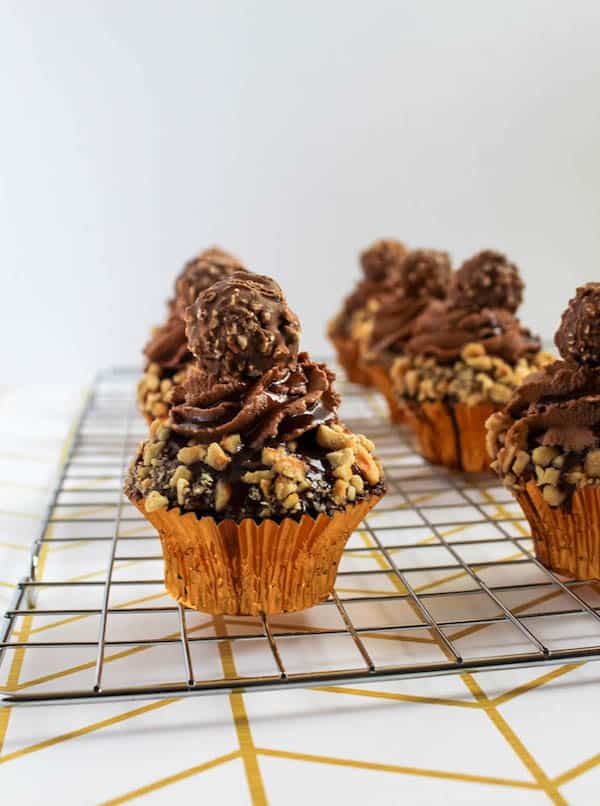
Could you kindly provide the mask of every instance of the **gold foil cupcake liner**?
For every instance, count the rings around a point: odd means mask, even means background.
[[[231,520],[217,522],[211,517],[198,518],[191,512],[182,513],[179,508],[146,512],[143,502],[132,502],[159,532],[165,565],[165,585],[169,594],[186,607],[214,614],[237,615],[273,614],[303,610],[325,600],[333,588],[341,556],[348,538],[381,497],[374,495],[331,516],[320,514],[316,519],[304,514],[299,521],[287,517],[280,524],[268,519],[258,523],[249,518],[237,523]]]
[[[405,412],[405,408],[400,402],[391,380],[388,368],[383,365],[369,364],[366,369],[370,376],[372,385],[383,395],[387,403],[392,421],[398,423],[402,423],[406,421]]]
[[[338,362],[344,370],[349,381],[366,386],[371,386],[371,379],[369,374],[362,366],[360,362],[360,354],[358,342],[352,338],[335,336],[330,336],[331,340],[336,350]]]
[[[488,469],[491,461],[487,453],[485,441],[486,435],[485,422],[498,408],[492,404],[484,403],[472,405],[464,403],[449,403],[437,401],[420,403],[415,406],[406,406],[405,419],[415,432],[418,439],[421,454],[430,462],[469,472],[482,472]]]
[[[531,479],[527,484],[524,491],[516,493],[516,498],[530,524],[536,555],[540,562],[552,571],[581,580],[592,579],[600,579],[600,485],[587,486],[574,491],[568,506],[551,507],[545,500],[540,489]]]

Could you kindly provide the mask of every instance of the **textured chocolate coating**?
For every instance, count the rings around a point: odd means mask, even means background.
[[[186,332],[190,349],[197,359],[199,367],[218,382],[242,381],[258,377],[273,367],[293,368],[297,357],[300,329],[298,318],[290,309],[279,285],[269,277],[236,271],[230,277],[215,284],[201,294],[186,312]]]
[[[286,442],[297,439],[305,433],[335,418],[340,401],[332,386],[335,376],[326,366],[312,361],[307,353],[301,353],[293,369],[277,366],[271,368],[253,382],[233,381],[211,385],[201,371],[190,372],[184,386],[177,388],[174,407],[171,412],[174,433],[193,438],[196,442],[204,444],[220,440],[230,434],[241,434],[244,444],[254,449],[259,448],[271,440]]]
[[[176,294],[175,301],[175,309],[178,316],[183,319],[187,307],[195,302],[200,293],[204,291],[215,283],[238,271],[245,271],[245,268],[237,258],[217,247],[211,247],[186,263],[176,280],[175,287]]]
[[[384,282],[393,274],[398,272],[401,264],[408,252],[407,247],[399,241],[391,239],[382,239],[374,243],[360,255],[361,265],[366,279],[371,282],[376,283]]]
[[[446,298],[451,270],[451,262],[448,254],[441,251],[420,249],[409,252],[401,264],[399,274],[399,283],[406,297],[416,297],[429,299],[436,298],[441,299]]]
[[[522,301],[523,290],[524,286],[516,266],[508,261],[503,254],[490,250],[484,250],[464,262],[452,279],[448,296],[454,306],[463,308],[474,307],[478,309],[484,308],[501,309],[514,313]]]
[[[454,307],[450,299],[446,301],[433,301],[415,323],[412,337],[406,345],[406,354],[413,356],[422,355],[435,358],[439,363],[453,363],[460,358],[463,346],[476,341],[484,346],[487,354],[501,358],[513,366],[521,358],[531,358],[542,349],[540,340],[524,327],[514,315],[506,310],[485,308],[481,310],[469,308]]]
[[[577,289],[575,297],[571,299],[562,315],[561,322],[555,336],[555,343],[561,355],[565,360],[596,367],[600,366],[600,283],[590,283]]]

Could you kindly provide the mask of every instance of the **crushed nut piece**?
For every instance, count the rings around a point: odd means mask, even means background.
[[[555,447],[539,446],[532,451],[532,458],[534,463],[542,467],[546,467],[552,463],[559,453],[559,452]]]
[[[145,508],[147,512],[151,512],[166,508],[169,503],[168,499],[157,491],[153,490],[145,497]]]
[[[206,464],[216,470],[223,470],[231,461],[231,457],[226,454],[218,443],[214,442],[208,446],[205,460]]]
[[[223,439],[221,442],[221,447],[227,452],[232,454],[236,452],[239,447],[241,443],[241,438],[239,434],[231,434]]]
[[[169,486],[176,487],[179,480],[184,479],[190,482],[192,478],[192,474],[190,470],[184,465],[179,465],[175,470],[172,475],[169,482]]]
[[[189,480],[183,477],[181,477],[177,480],[176,485],[177,499],[179,506],[183,507],[184,503],[184,499],[187,492],[189,490],[190,484]]]
[[[584,465],[585,471],[588,476],[596,478],[600,477],[600,450],[596,449],[588,452],[585,458]]]
[[[351,444],[351,439],[350,435],[346,434],[342,431],[334,430],[333,428],[326,425],[320,425],[316,435],[317,443],[322,447],[330,451],[335,451],[346,447]]]
[[[231,497],[232,490],[230,485],[222,479],[218,479],[215,490],[215,510],[220,513],[227,505]]]
[[[274,471],[270,470],[256,470],[258,471],[247,472],[241,477],[242,481],[247,484],[259,484],[263,480],[272,480],[274,476]]]
[[[186,447],[180,449],[177,455],[177,460],[185,465],[190,465],[203,460],[206,456],[207,450],[205,446],[199,445],[192,446]]]
[[[282,503],[283,508],[290,511],[297,511],[300,507],[300,501],[299,497],[297,493],[291,493]]]

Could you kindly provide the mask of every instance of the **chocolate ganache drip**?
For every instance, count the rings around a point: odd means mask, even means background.
[[[188,363],[192,357],[188,349],[185,330],[185,309],[197,299],[198,295],[216,282],[236,272],[244,272],[244,268],[237,258],[216,247],[211,247],[186,263],[176,280],[175,289],[175,298],[168,303],[169,315],[166,323],[155,329],[144,349],[144,354],[150,363],[156,363],[165,369],[177,369]]]
[[[552,447],[556,446],[568,451],[580,452],[600,446],[600,284],[591,283],[579,288],[564,313],[554,340],[564,360],[547,365],[544,369],[529,376],[514,393],[505,410],[516,422],[507,434],[507,444],[525,446],[531,442]]]
[[[298,353],[300,327],[297,317],[289,308],[281,290],[274,280],[260,275],[234,274],[201,294],[187,312],[187,331],[189,346],[198,361],[184,383],[175,390],[171,414],[173,431],[203,444],[217,441],[230,434],[241,434],[244,444],[251,448],[258,448],[270,441],[287,442],[296,439],[321,424],[335,419],[339,399],[332,386],[335,376],[323,365],[312,361],[307,353]]]
[[[450,260],[447,253],[434,250],[413,250],[405,257],[400,266],[397,284],[382,301],[372,318],[372,325],[367,350],[371,358],[383,358],[388,351],[394,354],[400,354],[411,335],[414,322],[433,299],[442,299],[446,297],[451,268]]]
[[[522,358],[531,358],[542,349],[540,340],[521,324],[514,313],[522,297],[522,284],[517,268],[498,252],[484,251],[466,261],[451,279],[447,299],[443,301],[433,300],[415,322],[412,336],[405,348],[408,355],[422,355],[435,358],[439,363],[453,363],[460,358],[462,347],[471,342],[482,343],[488,354],[499,357],[514,365]]]

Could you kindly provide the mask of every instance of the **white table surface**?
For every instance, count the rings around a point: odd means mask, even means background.
[[[307,803],[380,804],[597,804],[600,800],[600,736],[597,727],[600,698],[600,664],[592,663],[363,685],[325,690],[298,690],[140,702],[0,709],[0,803],[25,804],[169,803],[188,798],[198,803],[303,805]],[[64,386],[15,388],[0,388],[0,611],[8,607],[15,581],[26,573],[29,546],[47,499],[61,449],[82,399],[82,389]],[[25,652],[12,652],[0,671],[0,689],[34,689],[41,684]],[[76,684],[86,671],[55,652],[48,649],[46,684]],[[90,576],[103,570],[75,551],[53,546],[47,563],[73,563],[73,575]],[[46,624],[47,635],[57,628]]]

